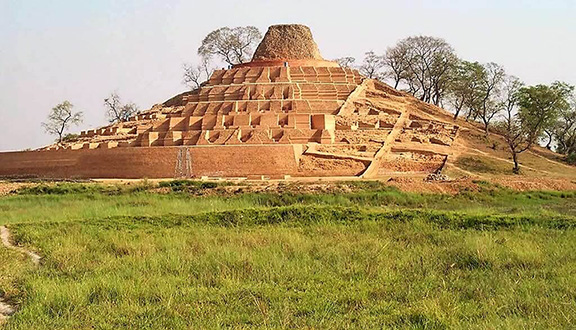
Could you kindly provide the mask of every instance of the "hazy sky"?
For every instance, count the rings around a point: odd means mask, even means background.
[[[299,23],[309,25],[324,57],[329,59],[349,55],[361,58],[364,52],[370,50],[381,52],[401,38],[418,34],[442,37],[452,44],[461,58],[483,62],[497,62],[529,84],[546,83],[559,79],[576,85],[576,0],[487,0],[479,1],[445,0],[428,1],[394,0],[267,1],[261,0],[226,1],[112,0],[0,0],[0,150],[15,150],[49,144],[54,138],[45,134],[40,125],[52,107],[64,100],[68,100],[85,113],[85,122],[74,131],[101,126],[106,123],[102,104],[105,97],[115,90],[127,101],[134,101],[143,110],[186,89],[181,83],[182,63],[197,60],[196,51],[203,37],[217,27],[254,25],[264,32],[270,24]]]

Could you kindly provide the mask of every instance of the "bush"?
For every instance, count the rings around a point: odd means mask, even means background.
[[[345,181],[341,183],[344,184],[356,189],[361,190],[373,190],[377,191],[384,190],[396,190],[397,188],[387,185],[384,183],[380,181],[371,181],[364,180],[360,181]]]
[[[188,180],[174,180],[170,181],[162,182],[158,185],[161,187],[165,187],[169,188],[174,192],[182,192],[193,193],[201,191],[201,190],[218,188],[219,184],[215,182],[208,182]]]
[[[61,195],[68,194],[91,193],[109,193],[107,194],[119,193],[121,189],[117,186],[108,186],[97,184],[62,183],[52,184],[42,184],[22,187],[16,191],[18,194],[25,195]]]
[[[36,185],[21,187],[15,191],[16,194],[25,195],[56,195],[79,194],[102,194],[111,195],[126,194],[138,192],[147,191],[155,187],[155,186],[145,179],[135,184],[130,185],[108,185],[96,183],[85,183],[63,182],[54,184],[50,183],[43,183]]]
[[[570,153],[567,157],[567,161],[569,164],[576,165],[576,152],[572,152],[574,153]]]
[[[79,135],[77,134],[66,134],[62,139],[63,142],[70,142],[75,141],[79,139]]]

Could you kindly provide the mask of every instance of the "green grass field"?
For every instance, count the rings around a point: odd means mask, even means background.
[[[352,192],[335,194],[255,193],[197,196],[212,187],[165,185],[174,191],[160,195],[145,188],[124,188],[71,184],[31,189],[0,198],[0,223],[9,227],[17,243],[44,256],[40,266],[34,266],[27,257],[0,247],[0,293],[20,308],[3,327],[7,329],[175,329],[226,328],[406,328],[424,329],[471,328],[571,328],[576,320],[576,192],[516,192],[482,183],[482,191],[447,195],[405,193],[376,183],[356,183]]]

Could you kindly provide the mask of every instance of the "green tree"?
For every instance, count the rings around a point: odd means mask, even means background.
[[[468,117],[471,116],[471,107],[474,103],[478,93],[476,92],[480,83],[483,72],[483,66],[477,62],[469,62],[462,59],[455,68],[453,75],[448,88],[448,98],[450,103],[454,109],[454,120],[456,120],[460,114],[462,110],[468,109]]]
[[[574,87],[562,82],[555,82],[550,85],[540,85],[525,87],[521,88],[519,92],[519,100],[518,102],[520,107],[519,114],[526,118],[523,120],[532,122],[531,125],[539,128],[538,137],[542,136],[545,130],[552,128],[559,118],[561,114],[570,110],[570,97],[574,90]]]
[[[572,155],[576,156],[576,95],[572,94],[570,101],[570,107],[566,109],[562,109],[558,119],[555,123],[553,129],[550,130],[553,134],[554,139],[557,143],[556,151],[568,156]]]
[[[522,87],[517,90],[510,89],[507,97],[509,106],[506,110],[505,120],[498,125],[498,130],[505,139],[509,148],[514,164],[513,173],[519,173],[519,164],[518,155],[523,152],[529,149],[538,142],[545,129],[553,125],[559,114],[562,111],[569,108],[568,96],[572,93],[573,87],[561,82],[556,82],[549,86],[545,85],[541,85]],[[515,107],[518,106],[518,112],[514,112]]]
[[[65,131],[68,130],[71,125],[77,125],[83,121],[83,112],[73,112],[73,105],[69,101],[65,101],[52,108],[48,116],[47,120],[41,124],[44,128],[46,132],[52,135],[56,135],[59,139],[57,141],[59,145],[63,139]]]

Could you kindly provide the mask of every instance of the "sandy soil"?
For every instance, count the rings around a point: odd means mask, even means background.
[[[538,178],[520,178],[512,176],[508,176],[504,177],[500,177],[492,179],[491,181],[500,185],[511,188],[515,190],[523,191],[534,190],[554,190],[559,191],[572,190],[576,190],[576,180],[564,179]]]
[[[30,185],[27,183],[20,183],[8,182],[0,181],[0,196],[2,196],[7,195],[21,187],[26,185]]]

